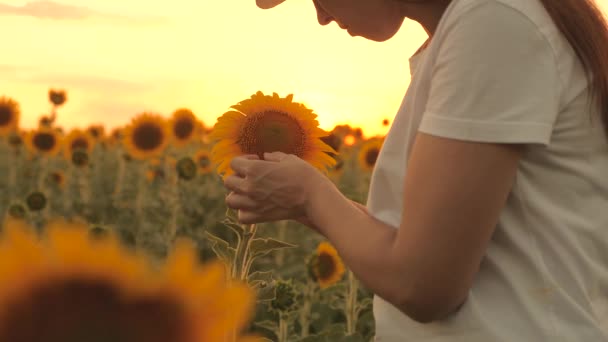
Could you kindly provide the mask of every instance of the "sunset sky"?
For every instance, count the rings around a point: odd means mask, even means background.
[[[33,127],[39,116],[49,111],[48,88],[67,89],[69,101],[60,111],[58,123],[65,127],[84,126],[94,123],[102,123],[109,127],[125,125],[133,115],[146,111],[157,112],[167,116],[177,108],[188,107],[209,126],[232,105],[260,90],[266,93],[278,92],[282,97],[293,92],[295,101],[303,102],[318,114],[321,127],[331,129],[334,125],[344,123],[362,127],[367,136],[386,133],[380,121],[394,117],[409,82],[408,58],[427,37],[418,23],[407,20],[399,34],[387,42],[379,43],[351,37],[334,23],[322,28],[317,22],[314,7],[311,0],[291,0],[272,10],[259,10],[253,0],[176,0],[166,1],[134,0],[82,0],[26,1],[0,0],[0,29],[2,34],[2,57],[0,61],[0,95],[10,96],[19,102],[23,113],[22,126]],[[608,10],[608,0],[598,0],[601,6]]]

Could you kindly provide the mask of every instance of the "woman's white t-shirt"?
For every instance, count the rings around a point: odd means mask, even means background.
[[[377,219],[399,228],[403,207],[403,186],[408,157],[417,132],[461,140],[491,143],[520,143],[528,146],[517,170],[516,179],[467,300],[458,312],[441,321],[425,324],[415,322],[379,297],[374,297],[374,315],[376,322],[376,342],[428,341],[473,342],[608,341],[608,146],[596,105],[589,106],[589,87],[581,64],[572,48],[555,25],[539,0],[453,0],[446,10],[428,47],[410,59],[412,81],[386,138],[374,170],[367,205],[369,212]]]

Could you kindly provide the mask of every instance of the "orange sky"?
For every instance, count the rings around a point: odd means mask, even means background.
[[[194,0],[153,1],[145,0],[81,0],[25,1],[0,0],[0,28],[3,49],[0,64],[0,94],[9,96],[19,101],[23,113],[22,126],[33,127],[39,116],[49,110],[48,88],[65,88],[69,94],[69,101],[59,112],[58,124],[68,127],[102,123],[109,127],[127,124],[131,116],[144,111],[153,111],[168,116],[175,108],[188,107],[209,126],[233,104],[260,90],[266,93],[276,92],[283,96],[293,92],[295,101],[303,102],[318,113],[321,127],[331,129],[334,125],[344,123],[362,127],[367,136],[386,133],[381,119],[394,117],[409,82],[408,58],[427,37],[417,22],[407,21],[396,37],[384,43],[372,42],[359,37],[353,38],[334,24],[319,27],[311,0],[290,0],[275,9],[266,11],[257,9],[253,0],[208,1]],[[608,0],[599,0],[601,7],[608,9]]]

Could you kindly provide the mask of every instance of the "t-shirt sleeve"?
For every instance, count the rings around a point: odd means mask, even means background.
[[[433,68],[429,96],[419,131],[433,135],[455,139],[480,142],[549,144],[554,123],[558,114],[561,88],[555,55],[549,42],[534,23],[523,14],[497,2],[490,2],[475,8],[464,14],[438,38],[440,46]]]

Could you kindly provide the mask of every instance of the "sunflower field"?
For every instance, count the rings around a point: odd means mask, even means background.
[[[182,342],[219,341],[372,341],[373,335],[372,297],[342,262],[335,248],[312,230],[293,220],[251,225],[238,224],[235,212],[226,208],[222,178],[231,173],[228,162],[236,155],[279,151],[297,155],[327,175],[349,199],[365,204],[371,174],[384,137],[363,138],[362,130],[341,124],[328,133],[319,128],[313,111],[287,97],[257,93],[231,107],[214,125],[206,125],[185,107],[169,115],[147,112],[135,115],[128,125],[110,130],[99,124],[67,130],[55,124],[61,106],[68,100],[65,91],[50,90],[51,112],[39,120],[38,128],[25,130],[19,126],[20,104],[6,96],[0,97],[0,217],[3,230],[0,245],[0,341],[169,341]],[[44,236],[47,244],[38,244]]]

